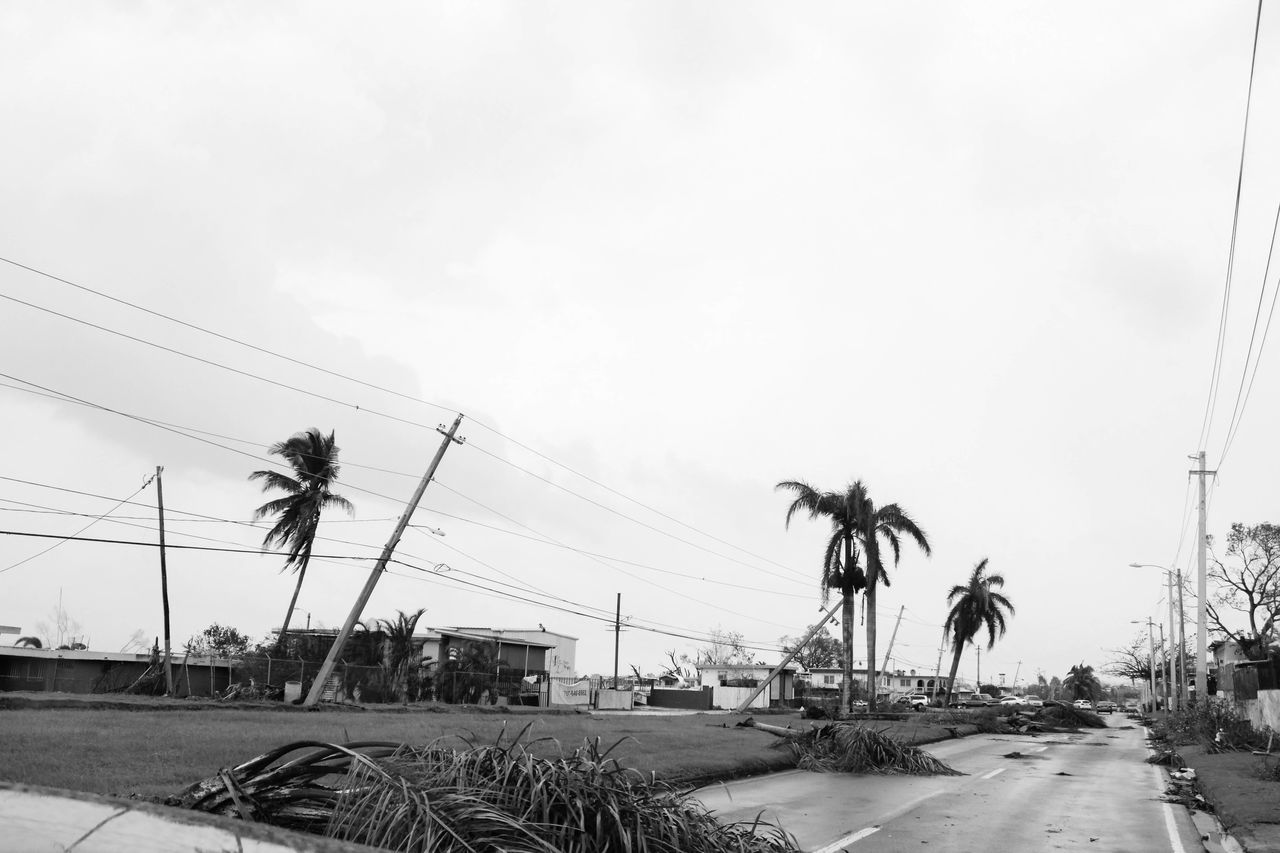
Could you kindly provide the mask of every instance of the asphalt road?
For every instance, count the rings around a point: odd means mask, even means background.
[[[803,850],[813,853],[912,851],[916,853],[1078,850],[1123,853],[1199,853],[1205,848],[1185,808],[1159,801],[1167,782],[1164,770],[1146,763],[1145,732],[1116,715],[1108,728],[1077,734],[981,735],[929,745],[927,751],[967,775],[955,777],[823,774],[794,771],[703,788],[696,797],[725,820],[751,820],[761,813],[796,836]]]

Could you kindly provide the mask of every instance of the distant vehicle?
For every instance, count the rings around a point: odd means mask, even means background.
[[[965,708],[982,707],[998,704],[998,701],[986,694],[982,693],[976,693],[964,699],[956,699],[951,702],[950,707],[956,708],[967,707]]]
[[[852,710],[866,710],[868,707],[868,703],[863,700],[855,700],[850,701],[850,706]]]
[[[930,705],[930,699],[926,694],[907,694],[899,697],[895,700],[894,705],[909,707],[917,711],[923,711]]]
[[[1116,710],[1116,706],[1114,702],[1107,700],[1102,700],[1097,703],[1096,708],[1097,713],[1102,714],[1102,713],[1111,714]]]
[[[1006,696],[1000,700],[999,704],[1003,706],[1025,706],[1029,704],[1027,701],[1026,697],[1018,696]]]
[[[1140,709],[1140,702],[1136,699],[1125,700],[1124,707],[1126,711],[1136,711]]]
[[[1074,708],[1084,710],[1093,710],[1093,705],[1092,701],[1085,699],[1079,699],[1074,702]]]
[[[1045,704],[1043,700],[1036,696],[1028,696],[1026,699],[1028,705],[1032,707],[1041,707]]]

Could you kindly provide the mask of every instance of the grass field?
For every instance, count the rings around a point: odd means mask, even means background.
[[[479,713],[450,708],[441,714],[418,709],[405,712],[342,710],[306,711],[290,708],[210,707],[159,700],[105,708],[88,701],[71,702],[71,707],[36,699],[28,707],[0,704],[0,780],[151,799],[173,794],[192,783],[286,743],[302,740],[330,742],[383,741],[424,744],[441,737],[466,737],[492,744],[506,728],[508,739],[530,724],[525,740],[550,737],[570,750],[586,739],[599,738],[603,750],[617,743],[611,755],[623,764],[679,783],[752,774],[792,766],[788,751],[772,748],[777,739],[758,730],[735,727],[744,715],[707,714],[664,716],[540,713],[533,709],[510,709],[505,713]],[[950,736],[930,715],[917,715],[904,722],[877,722],[870,724],[908,742],[922,743]],[[808,728],[798,715],[769,716],[771,724]],[[549,742],[538,749],[555,750]]]

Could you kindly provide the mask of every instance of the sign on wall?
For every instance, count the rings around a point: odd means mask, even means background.
[[[557,680],[551,681],[551,695],[550,700],[552,704],[579,705],[588,705],[590,700],[590,680],[584,679],[576,682],[564,682]]]

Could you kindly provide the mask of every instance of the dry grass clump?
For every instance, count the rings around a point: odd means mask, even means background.
[[[424,746],[383,743],[337,745],[308,742],[289,744],[186,789],[174,804],[268,823],[405,853],[526,853],[591,853],[608,850],[646,850],[658,853],[770,853],[799,850],[793,838],[777,826],[761,822],[721,824],[695,800],[673,786],[620,766],[593,742],[584,744],[567,757],[549,758],[534,755],[518,737],[513,742],[456,749],[440,741]]]
[[[882,732],[854,724],[834,724],[819,728],[782,742],[797,755],[797,768],[817,772],[873,773],[921,775],[964,775],[917,747],[902,744]]]

